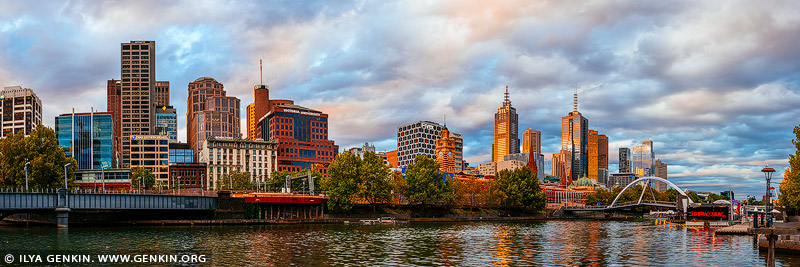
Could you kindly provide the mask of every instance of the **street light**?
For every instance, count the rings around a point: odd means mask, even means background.
[[[68,177],[67,179],[68,175],[67,168],[70,164],[71,166],[71,162],[64,165],[64,171],[65,185],[65,189],[69,190],[68,189]]]
[[[767,220],[767,225],[770,226],[772,225],[771,221],[772,205],[771,200],[770,183],[771,177],[775,170],[767,165],[766,167],[761,170],[765,175],[766,182],[766,195],[765,210],[768,221]]]
[[[102,190],[104,194],[106,193],[105,186],[105,179],[104,170],[109,167],[111,166],[104,164],[103,165],[101,168],[101,172],[102,186]]]
[[[26,194],[28,191],[28,165],[31,163],[28,161],[27,160],[24,166],[25,171],[26,183],[25,190],[26,188]]]

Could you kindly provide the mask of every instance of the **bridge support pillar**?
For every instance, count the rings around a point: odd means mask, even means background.
[[[55,210],[57,219],[56,222],[57,228],[68,228],[68,222],[69,212],[72,211],[68,208],[56,208]]]

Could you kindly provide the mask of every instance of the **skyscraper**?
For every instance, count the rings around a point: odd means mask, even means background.
[[[122,153],[122,167],[130,167],[130,157],[131,136],[138,135],[148,135],[152,134],[155,119],[152,106],[153,102],[151,98],[154,94],[155,71],[155,41],[132,41],[128,43],[121,43],[121,86],[120,90],[121,100],[120,106]]]
[[[495,114],[494,125],[493,161],[496,162],[503,161],[503,157],[507,154],[512,154],[519,153],[519,149],[520,141],[518,137],[518,114],[516,113],[516,109],[511,106],[511,102],[509,98],[508,86],[506,86],[505,96],[504,101],[502,106],[498,108]]]
[[[529,128],[523,132],[522,145],[522,153],[527,153],[532,152],[537,153],[541,153],[541,132]]]
[[[222,137],[241,138],[240,125],[240,102],[239,98],[226,96],[226,92],[223,85],[213,78],[207,77],[201,77],[188,84],[189,95],[187,102],[187,140],[197,156],[202,148],[203,141],[211,136]]]
[[[652,176],[655,174],[654,165],[655,161],[655,157],[653,149],[653,142],[650,140],[644,140],[641,145],[636,145],[633,147],[632,170],[633,172],[641,177],[648,176]]]
[[[666,180],[668,180],[668,165],[664,163],[663,163],[660,159],[655,161],[654,165],[655,169],[654,172],[654,176],[662,178]],[[665,183],[660,181],[656,181],[655,184],[655,188],[660,192],[664,192],[668,189],[668,185]]]
[[[618,172],[621,173],[627,173],[631,172],[631,165],[630,150],[631,149],[627,148],[622,147],[624,148],[619,148],[619,159]]]
[[[58,146],[63,149],[67,157],[73,157],[77,163],[76,169],[101,169],[104,167],[113,167],[115,163],[114,127],[113,114],[110,112],[74,113],[63,114],[55,118],[55,130],[58,142]]]
[[[319,111],[295,105],[283,105],[272,109],[264,118],[259,121],[257,128],[264,140],[277,141],[277,171],[297,171],[315,168],[323,174],[327,176],[327,167],[338,153],[338,145],[328,138],[329,116]]]
[[[588,154],[588,177],[591,179],[596,180],[598,179],[599,163],[599,158],[598,151],[599,153],[598,140],[598,131],[590,129],[588,133],[588,148],[587,146],[588,151],[587,156]]]
[[[263,72],[259,85],[254,86],[254,102],[250,104],[246,107],[247,133],[247,138],[253,140],[257,138],[263,138],[260,131],[257,130],[258,125],[265,115],[271,111],[274,106],[294,105],[294,101],[290,100],[282,100],[280,99],[270,100],[269,87],[263,83]],[[262,70],[261,65],[261,59],[259,62],[260,71]]]
[[[171,106],[162,106],[157,108],[156,109],[156,121],[155,125],[154,134],[161,135],[167,135],[168,137],[169,143],[177,143],[177,117],[176,110]]]
[[[598,180],[601,184],[605,184],[607,181],[609,171],[608,168],[608,137],[603,134],[597,134],[598,152]]]
[[[155,92],[154,93],[154,97],[153,104],[155,108],[160,108],[164,106],[170,106],[170,94],[169,96],[170,89],[170,85],[168,81],[155,81],[154,88]]]
[[[578,111],[577,88],[574,97],[573,111],[566,116],[562,118],[562,150],[565,150],[572,155],[569,164],[571,165],[569,178],[576,179],[588,175],[588,120]]]
[[[12,133],[24,133],[24,135],[28,135],[35,129],[37,125],[42,124],[42,104],[40,98],[29,88],[23,88],[20,86],[5,87],[0,93],[0,103],[2,106],[2,112],[0,112],[0,137],[4,137]]]
[[[463,137],[461,134],[450,132],[450,136],[453,138],[454,142],[455,149],[454,156],[454,168],[453,172],[456,173],[463,171],[465,167],[465,163],[463,159]]]
[[[121,127],[121,91],[122,85],[121,80],[116,80],[112,79],[107,81],[107,111],[112,114],[114,133],[113,137],[115,146],[115,163],[114,167],[119,168],[120,164],[122,164],[122,150]]]

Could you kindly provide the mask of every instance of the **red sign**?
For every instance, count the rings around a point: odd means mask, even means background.
[[[713,212],[690,212],[689,216],[692,217],[728,217],[722,212],[715,212],[711,211]]]

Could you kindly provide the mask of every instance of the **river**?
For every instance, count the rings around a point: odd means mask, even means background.
[[[712,232],[656,225],[650,222],[604,221],[538,221],[526,222],[414,223],[391,225],[337,225],[326,224],[239,226],[133,226],[75,227],[60,230],[53,227],[0,227],[0,256],[13,255],[16,264],[28,257],[34,260],[36,255],[91,255],[96,265],[97,255],[171,255],[185,259],[192,255],[205,260],[198,265],[229,266],[257,266],[388,265],[452,265],[473,266],[498,265],[544,265],[551,266],[600,265],[735,266],[755,266],[764,265],[765,252],[759,252],[752,237],[716,235]],[[800,266],[800,255],[778,254],[776,266]],[[163,262],[154,265],[176,265]]]

